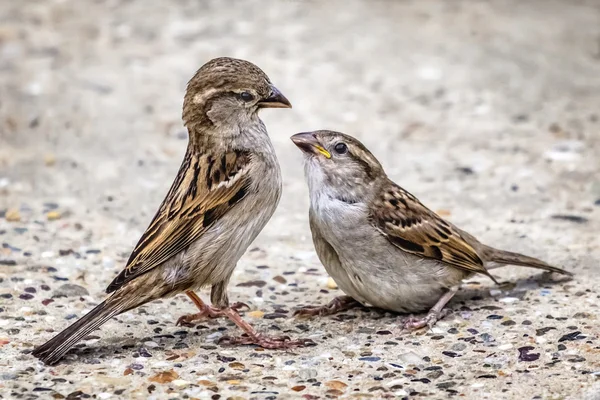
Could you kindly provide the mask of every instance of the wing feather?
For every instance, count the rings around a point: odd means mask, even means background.
[[[460,230],[444,220],[426,207],[414,196],[389,180],[387,185],[371,206],[370,213],[371,222],[393,245],[404,251],[425,257],[439,260],[455,267],[471,272],[484,274],[495,280],[488,272],[476,251],[463,237]]]
[[[251,182],[249,171],[251,164],[251,156],[248,152],[233,151],[216,158],[209,154],[204,155],[186,154],[177,176],[157,213],[134,249],[125,268],[112,282],[107,289],[108,293],[115,291],[126,283],[160,265],[186,249],[203,235],[211,225],[222,217],[246,196]]]

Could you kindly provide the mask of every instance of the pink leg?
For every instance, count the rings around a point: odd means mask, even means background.
[[[447,303],[451,300],[458,290],[459,286],[454,286],[447,291],[429,311],[426,316],[421,318],[409,317],[404,322],[404,329],[411,330],[416,330],[428,326],[432,328],[437,321],[441,319],[449,313],[449,311],[443,309]]]
[[[301,308],[294,313],[295,316],[321,316],[332,315],[338,312],[344,311],[352,308],[361,306],[360,303],[349,296],[340,296],[335,298],[329,303],[323,306],[310,306]]]
[[[243,320],[237,312],[230,308],[222,310],[225,315],[241,329],[245,332],[245,336],[233,337],[223,336],[219,342],[224,342],[233,345],[243,344],[241,345],[254,344],[266,349],[286,349],[294,347],[302,347],[308,345],[315,344],[311,339],[305,339],[291,340],[288,336],[270,337],[264,335],[256,331],[250,324]]]
[[[204,303],[201,298],[192,291],[185,291],[186,295],[191,299],[200,311],[200,312],[193,314],[185,315],[179,318],[176,325],[180,325],[189,324],[194,321],[207,318],[212,318],[229,317],[223,310],[213,306],[210,306]],[[236,311],[244,307],[249,308],[246,304],[237,302],[229,307]]]

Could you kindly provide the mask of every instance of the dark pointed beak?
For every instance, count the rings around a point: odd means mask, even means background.
[[[261,108],[292,108],[292,106],[288,99],[275,87],[271,85],[271,93],[269,97],[258,102],[258,106]]]
[[[299,147],[304,153],[317,155],[320,154],[324,156],[329,159],[331,158],[331,154],[324,148],[320,144],[315,133],[313,132],[306,132],[304,133],[299,133],[292,136],[291,139],[297,147]]]

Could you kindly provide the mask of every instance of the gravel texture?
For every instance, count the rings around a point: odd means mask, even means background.
[[[599,261],[600,257],[600,1],[281,1],[3,1],[0,5],[0,398],[196,398],[205,399],[348,398],[599,399],[600,395]],[[283,199],[275,216],[239,264],[230,287],[230,299],[251,305],[245,317],[265,332],[312,338],[318,346],[286,352],[216,345],[220,335],[239,332],[226,320],[210,320],[193,327],[175,327],[176,318],[195,309],[184,296],[155,302],[113,319],[81,344],[63,363],[49,369],[29,355],[33,347],[51,337],[104,298],[104,288],[123,266],[127,256],[148,223],[176,173],[187,139],[179,117],[185,84],[199,66],[211,58],[225,55],[246,58],[261,66],[294,105],[294,110],[266,110],[263,115],[281,161],[285,182]],[[573,281],[562,281],[525,268],[512,267],[493,271],[503,284],[498,288],[484,276],[468,281],[450,305],[453,313],[431,330],[409,333],[399,330],[400,316],[378,310],[358,309],[333,317],[300,321],[289,316],[299,304],[320,304],[342,293],[332,288],[313,250],[307,219],[308,197],[302,175],[301,155],[288,138],[294,133],[323,127],[356,135],[379,157],[391,177],[435,210],[489,244],[536,256],[577,273]]]

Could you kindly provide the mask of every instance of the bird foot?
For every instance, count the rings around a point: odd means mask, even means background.
[[[321,316],[332,315],[338,312],[344,311],[352,308],[360,306],[361,304],[349,296],[340,296],[335,298],[329,303],[323,306],[310,306],[304,307],[299,309],[294,312],[294,316],[304,317]]]
[[[301,339],[293,340],[288,336],[279,336],[271,337],[260,334],[258,334],[251,336],[244,334],[245,335],[234,337],[224,336],[217,342],[221,344],[232,345],[256,345],[265,349],[288,349],[296,347],[302,347],[316,345],[311,339]]]
[[[438,321],[442,319],[452,312],[449,310],[445,309],[439,312],[430,312],[424,317],[418,318],[412,315],[406,318],[403,322],[403,329],[412,331],[420,329],[427,326],[431,329],[436,323]]]
[[[213,306],[204,305],[200,312],[194,314],[190,314],[182,316],[177,320],[176,325],[178,326],[191,324],[194,320],[195,321],[203,319],[208,318],[212,319],[224,317],[228,317],[228,315],[225,311],[225,309],[221,309]],[[250,309],[250,308],[246,303],[237,302],[228,307],[236,312],[245,307],[245,308]]]

